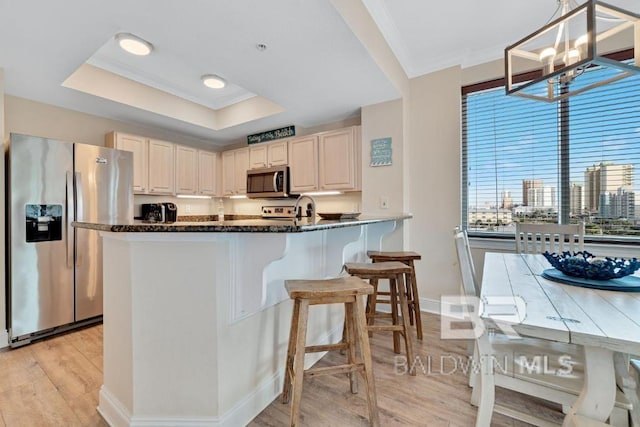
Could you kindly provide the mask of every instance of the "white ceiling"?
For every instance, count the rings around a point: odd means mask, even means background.
[[[8,94],[114,119],[170,130],[221,145],[236,141],[249,134],[292,124],[301,127],[311,127],[356,116],[361,106],[398,98],[399,94],[389,82],[329,0],[191,0],[187,1],[151,0],[61,0],[0,0],[0,67],[5,68],[5,90]],[[423,0],[362,0],[410,78],[457,64],[468,66],[502,57],[504,48],[546,23],[556,8],[557,0],[460,0],[453,2],[438,2]],[[234,126],[216,130],[64,87],[62,83],[85,62],[215,110],[255,96],[265,98],[283,109],[280,113]],[[119,32],[133,33],[151,42],[155,48],[150,57],[133,57],[116,48],[112,37]],[[213,73],[224,77],[231,84],[218,94],[200,84],[200,75]],[[615,5],[639,13],[638,0],[610,0]],[[269,48],[262,53],[254,46],[265,43]]]

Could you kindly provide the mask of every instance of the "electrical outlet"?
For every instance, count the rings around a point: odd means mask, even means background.
[[[389,205],[388,197],[384,196],[381,196],[380,199],[380,208],[382,209],[386,209],[390,206]]]
[[[187,214],[191,214],[192,212],[192,208],[190,204],[186,204],[185,207],[185,213]]]

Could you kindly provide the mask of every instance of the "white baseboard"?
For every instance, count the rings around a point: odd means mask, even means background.
[[[126,427],[131,425],[131,416],[128,410],[122,405],[120,401],[109,392],[104,385],[102,385],[99,394],[99,403],[97,409],[100,414],[110,427]]]
[[[190,417],[132,417],[129,412],[116,397],[111,394],[103,384],[99,394],[99,405],[97,409],[109,426],[114,427],[217,427],[222,425],[218,417],[200,417],[196,418]]]
[[[8,347],[9,345],[9,338],[7,329],[2,331],[0,331],[0,349],[3,348]]]
[[[110,427],[233,427],[246,425],[276,399],[281,394],[284,371],[284,365],[275,374],[259,385],[248,395],[220,417],[144,417],[132,416],[122,403],[102,385],[99,395],[99,405],[97,410]],[[327,344],[339,341],[342,335],[342,323],[338,327],[321,337],[315,345]],[[305,369],[309,368],[322,358],[327,352],[312,353],[306,358]]]
[[[420,305],[421,311],[426,312],[437,314],[441,314],[441,302],[440,300],[436,300],[424,298],[420,297]]]

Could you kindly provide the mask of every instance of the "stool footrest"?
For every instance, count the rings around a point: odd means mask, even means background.
[[[309,346],[305,347],[305,353],[309,353],[318,352],[338,350],[347,349],[348,347],[348,343],[338,343],[334,344],[327,344],[323,345]]]
[[[374,314],[370,314],[369,317],[380,318],[391,318],[393,317],[392,313],[389,313],[377,312]]]
[[[312,368],[304,371],[304,377],[310,377],[326,375],[330,375],[345,374],[360,371],[361,373],[364,369],[364,363],[358,363],[354,364],[349,364],[316,368]]]
[[[371,332],[378,331],[399,331],[403,333],[404,335],[404,325],[400,324],[398,325],[369,325],[367,326],[367,330]]]

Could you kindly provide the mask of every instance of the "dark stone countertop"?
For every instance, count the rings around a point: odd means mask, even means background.
[[[409,219],[413,216],[409,214],[394,214],[386,216],[378,215],[368,215],[362,214],[358,218],[338,220],[323,220],[319,218],[314,223],[305,218],[299,220],[285,219],[242,219],[219,221],[198,221],[194,222],[180,221],[173,223],[148,223],[138,220],[127,223],[115,223],[99,222],[95,223],[85,222],[72,222],[73,227],[112,232],[268,232],[285,233],[302,232],[356,226],[380,222]]]

